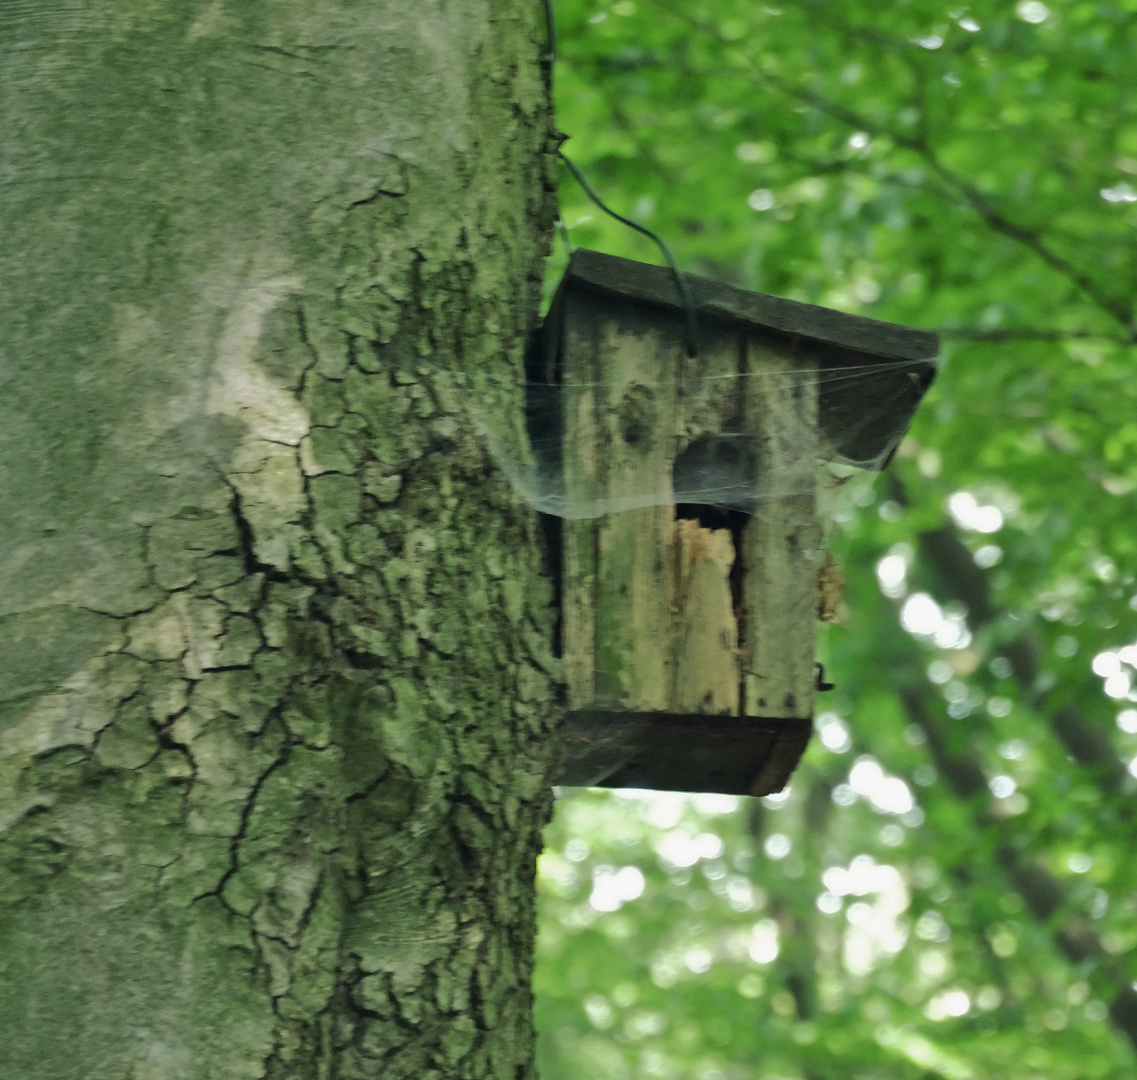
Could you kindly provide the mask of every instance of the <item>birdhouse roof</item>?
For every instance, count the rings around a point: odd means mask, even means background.
[[[938,337],[933,333],[760,292],[749,291],[704,277],[688,274],[684,275],[695,300],[697,313],[746,327],[774,331],[846,350],[851,350],[879,361],[934,361],[938,354]],[[683,310],[675,277],[670,269],[584,249],[574,250],[565,279],[591,290],[663,307]]]

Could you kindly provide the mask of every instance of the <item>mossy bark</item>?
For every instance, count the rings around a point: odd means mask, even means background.
[[[0,10],[0,487],[0,1047],[4,1075],[29,1080],[529,1077],[532,1073],[531,968],[534,860],[549,807],[555,671],[534,521],[485,454],[485,431],[507,446],[520,421],[521,352],[535,313],[551,215],[552,132],[541,62],[539,6],[526,0],[396,3],[95,0],[79,5]]]

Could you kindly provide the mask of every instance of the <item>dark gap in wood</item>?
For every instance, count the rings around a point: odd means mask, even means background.
[[[563,657],[564,648],[563,641],[563,521],[559,517],[538,513],[538,522],[541,535],[545,570],[552,584],[553,628],[553,637],[552,646],[554,657]]]
[[[747,549],[744,543],[744,532],[757,508],[755,504],[750,513],[732,533],[735,555],[728,581],[736,623],[736,641],[739,652],[738,675],[739,679],[738,706],[739,716],[748,716],[747,687],[747,674],[750,668],[750,656],[748,638],[748,614],[745,599],[745,582],[748,568],[745,564],[744,554]],[[739,335],[737,339],[737,353],[736,357],[738,384],[743,390],[739,397],[737,407],[740,413],[740,426],[745,430],[746,425],[745,404],[751,397],[745,391],[749,362],[747,336]]]
[[[746,611],[744,599],[745,569],[743,558],[744,547],[743,536],[745,529],[751,520],[750,516],[739,512],[737,518],[732,524],[731,531],[734,550],[734,558],[728,578],[732,607],[736,622],[737,645],[741,653],[746,647]],[[746,716],[746,680],[745,676],[748,665],[744,660],[738,665],[739,675],[739,716]]]
[[[561,315],[563,303],[558,295],[546,318],[538,321],[528,337],[524,361],[526,380],[526,423],[531,444],[541,447],[537,457],[538,467],[558,476],[563,468],[563,419],[561,415],[560,388],[562,380],[561,359]],[[563,556],[564,532],[562,518],[538,512],[538,519],[544,568],[552,585],[553,627],[552,642],[553,656],[563,657]]]

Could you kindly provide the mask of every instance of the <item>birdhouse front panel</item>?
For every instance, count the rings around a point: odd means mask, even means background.
[[[703,326],[697,357],[687,356],[681,319],[673,312],[574,291],[563,298],[564,489],[570,505],[593,501],[610,509],[599,518],[564,521],[563,604],[564,657],[571,709],[786,718],[810,716],[813,702],[817,550],[820,538],[815,510],[814,483],[817,455],[817,387],[808,362],[723,323]]]

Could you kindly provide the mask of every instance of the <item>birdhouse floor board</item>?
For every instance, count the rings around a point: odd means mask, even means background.
[[[798,718],[748,718],[590,711],[569,714],[565,731],[565,761],[558,783],[565,785],[684,791],[761,796],[782,790],[811,737],[811,720]]]

